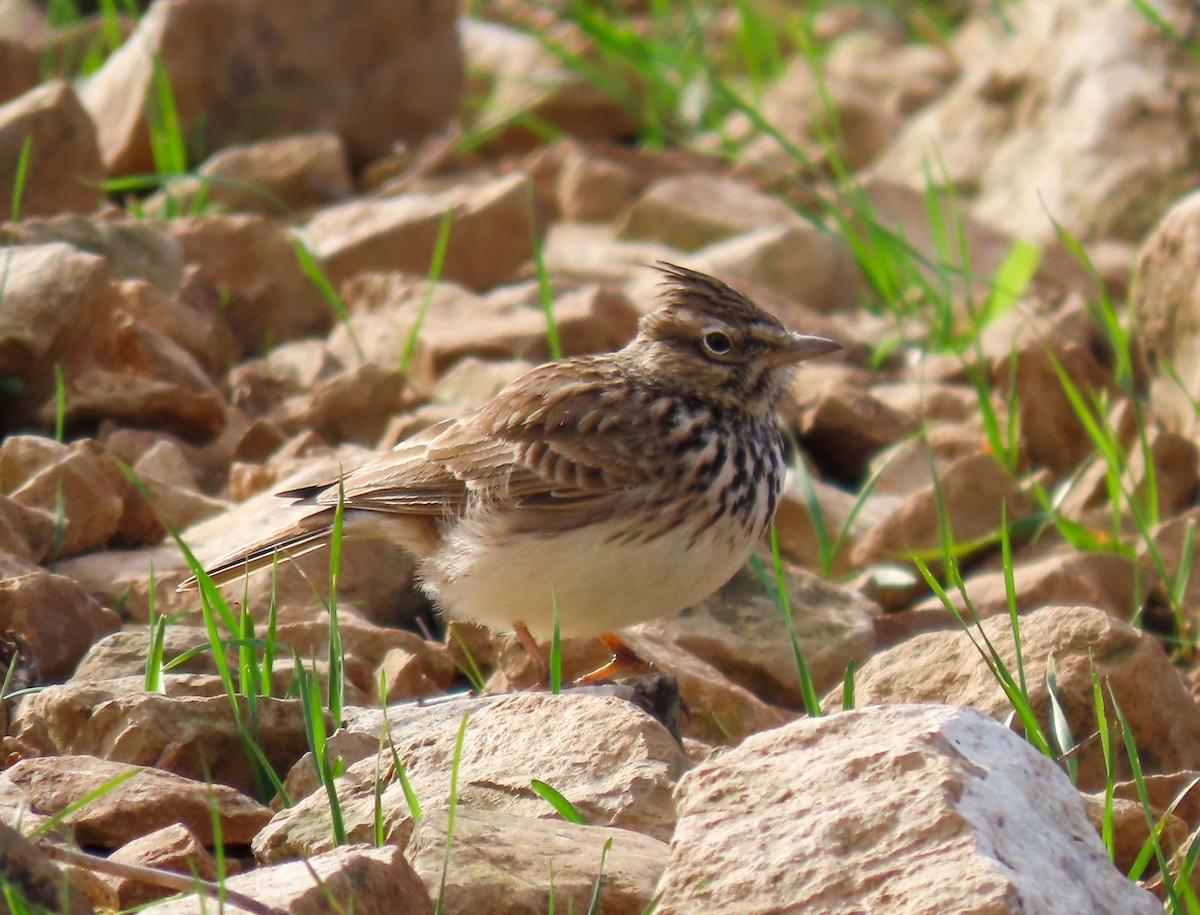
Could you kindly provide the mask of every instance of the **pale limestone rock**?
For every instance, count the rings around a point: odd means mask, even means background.
[[[93,908],[79,888],[31,841],[9,823],[0,823],[0,845],[5,863],[5,878],[27,904],[42,907],[47,911],[72,915],[93,915]],[[22,828],[27,828],[29,821],[24,819]]]
[[[622,221],[617,237],[627,241],[657,242],[682,251],[692,251],[750,230],[805,225],[800,217],[781,200],[758,190],[746,183],[722,176],[702,174],[689,174],[659,180],[648,187],[632,205]]]
[[[1151,399],[1156,416],[1169,427],[1186,434],[1193,434],[1200,426],[1193,403],[1194,393],[1200,384],[1200,281],[1194,268],[1200,253],[1200,195],[1200,190],[1187,195],[1172,206],[1141,247],[1130,294],[1139,335],[1155,368],[1151,381]]]
[[[138,768],[137,774],[100,795],[64,818],[80,844],[110,849],[175,823],[183,824],[206,845],[214,841],[213,813],[219,818],[222,841],[232,844],[247,844],[271,817],[270,809],[229,787],[195,780],[156,768],[140,767],[90,756],[67,755],[20,760],[0,776],[18,787],[32,808],[46,815],[60,813],[112,779]]]
[[[61,574],[56,574],[0,552],[0,630],[12,630],[23,638],[33,658],[22,658],[23,663],[34,663],[39,681],[52,681],[66,678],[94,641],[119,627],[119,617],[112,611],[102,607],[73,580]]]
[[[532,256],[534,235],[527,177],[518,173],[462,184],[443,191],[354,200],[324,209],[304,226],[303,234],[332,283],[337,284],[361,272],[396,269],[422,276],[427,276],[444,213],[454,212],[440,277],[482,292],[511,278],[518,267]]]
[[[669,853],[667,843],[627,830],[574,824],[566,821],[537,819],[503,812],[457,808],[445,892],[445,915],[546,915],[552,881],[555,911],[587,912],[597,877],[603,874],[596,912],[600,915],[619,915],[644,911],[651,901]],[[439,893],[447,838],[447,810],[425,811],[405,852],[433,897]],[[601,866],[604,844],[610,839],[612,844]]]
[[[54,80],[0,105],[0,209],[7,219],[12,210],[18,163],[25,143],[30,142],[28,162],[20,205],[20,216],[51,216],[61,212],[91,212],[101,204],[104,196],[98,185],[106,176],[97,141],[97,131],[68,82]],[[0,52],[0,70],[9,63]]]
[[[880,560],[908,563],[910,553],[939,549],[941,513],[938,508],[939,498],[956,543],[967,543],[995,532],[999,528],[1004,507],[1010,520],[1022,517],[1033,507],[1031,498],[1019,490],[1011,477],[991,454],[980,452],[954,460],[939,477],[936,485],[932,482],[903,499],[884,520],[863,537],[851,557],[856,566],[864,566]]]
[[[677,743],[659,723],[632,704],[621,699],[577,693],[515,695],[466,703],[477,708],[468,718],[458,778],[458,799],[463,806],[543,817],[557,815],[529,786],[532,779],[544,780],[563,793],[589,822],[633,830],[665,841],[673,830],[675,813],[669,792],[688,764]],[[400,706],[389,710],[390,735],[413,788],[425,806],[447,798],[454,745],[462,715],[462,707],[424,709]],[[390,775],[392,755],[387,749],[377,762],[374,753],[349,767],[337,781],[347,833],[352,840],[373,835],[375,777],[386,780],[382,796],[384,827],[389,840],[404,845],[413,826],[399,780]],[[326,850],[332,842],[327,799],[318,791],[278,815],[256,838],[253,849],[260,860],[273,861]]]
[[[245,145],[228,147],[217,152],[200,167],[198,174],[203,178],[208,178],[207,195],[210,200],[230,211],[259,213],[278,216],[287,212],[325,204],[350,196],[355,188],[349,169],[345,145],[337,133],[317,132],[279,137]]]
[[[693,269],[725,278],[737,288],[746,281],[769,288],[781,296],[792,299],[821,313],[851,311],[857,306],[862,284],[861,276],[848,247],[843,241],[809,224],[786,224],[747,231],[698,250],[688,262]]]
[[[962,200],[979,216],[1011,231],[1055,238],[1054,218],[1080,238],[1113,237],[1135,241],[1148,229],[1168,201],[1200,180],[1195,158],[1197,71],[1184,43],[1171,39],[1127,0],[1048,0],[1028,4],[982,9],[974,22],[960,30],[952,45],[965,70],[955,86],[912,121],[877,166],[878,173],[924,188],[927,173],[940,182],[943,167]],[[1195,5],[1185,0],[1161,0],[1153,8],[1182,35],[1192,34],[1197,22]]]
[[[54,685],[23,699],[12,719],[8,741],[24,755],[88,755],[133,765],[156,766],[202,782],[208,779],[248,792],[255,790],[250,761],[234,720],[231,706],[218,677],[207,677],[208,696],[145,693],[142,676],[127,679]],[[258,742],[275,771],[285,771],[306,751],[307,741],[300,701],[261,697],[257,701]]]
[[[743,745],[699,766],[682,781],[678,790],[680,816],[667,866],[659,886],[662,915],[704,911],[844,911],[1053,915],[1067,911],[1112,915],[1149,915],[1160,910],[1159,902],[1115,869],[1084,813],[1082,801],[1063,772],[1013,733],[971,709],[906,705],[861,710],[801,721],[748,739]]]
[[[187,263],[198,266],[222,297],[221,313],[231,329],[242,354],[255,353],[298,338],[326,333],[336,318],[330,306],[304,272],[285,226],[256,215],[210,213],[173,219],[164,228],[178,244]]]
[[[170,82],[183,131],[189,137],[202,123],[204,140],[211,150],[235,143],[317,129],[336,129],[357,164],[386,153],[396,141],[414,142],[441,129],[458,106],[462,82],[462,62],[456,34],[457,6],[448,0],[356,3],[351,11],[336,3],[308,0],[280,6],[267,0],[231,4],[217,0],[171,0],[155,4],[140,20],[135,32],[80,88],[83,104],[96,122],[103,158],[114,176],[153,172],[147,113],[154,103],[156,61]]]
[[[1159,644],[1150,636],[1092,607],[1055,605],[1020,616],[1022,654],[1032,706],[1046,732],[1050,734],[1046,671],[1048,657],[1053,657],[1057,673],[1058,697],[1074,738],[1084,742],[1078,753],[1078,785],[1084,790],[1099,790],[1105,781],[1102,753],[1097,741],[1085,741],[1096,729],[1092,671],[1111,688],[1131,727],[1145,773],[1158,774],[1200,767],[1200,710]],[[859,706],[911,702],[947,702],[969,705],[1003,720],[1013,708],[967,633],[947,631],[918,635],[875,655],[857,672],[856,695]],[[982,627],[1009,671],[1017,672],[1012,626],[1006,614],[983,621]],[[824,708],[838,707],[842,698],[838,689],[823,699]],[[1118,775],[1128,778],[1128,762],[1123,753],[1117,753]],[[1107,706],[1112,733],[1119,733],[1110,701]]]
[[[744,569],[712,596],[678,615],[637,626],[633,632],[660,635],[695,654],[737,683],[768,701],[799,709],[803,705],[793,651],[782,612],[774,593],[774,574],[770,554],[759,554],[770,579],[770,590],[750,568]],[[816,690],[823,692],[841,681],[848,663],[861,664],[870,655],[874,641],[871,603],[857,593],[825,581],[785,562],[783,572],[794,633]]]
[[[109,857],[110,861],[165,870],[187,875],[194,875],[204,880],[217,880],[218,869],[215,857],[193,833],[183,825],[177,824],[161,828],[129,842],[114,851]],[[173,894],[171,890],[159,887],[128,877],[104,876],[104,880],[117,898],[117,905],[123,909],[144,905]],[[229,869],[233,859],[225,858],[226,874],[235,872],[237,868]]]
[[[261,868],[228,879],[224,884],[230,889],[295,915],[324,915],[329,912],[331,897],[345,911],[360,915],[433,915],[434,905],[421,880],[405,860],[399,848],[392,846],[377,848],[361,845],[349,845],[299,861]],[[191,915],[214,911],[215,902],[210,898],[197,898],[193,896],[143,909],[156,915]],[[227,910],[235,907],[226,901]]]

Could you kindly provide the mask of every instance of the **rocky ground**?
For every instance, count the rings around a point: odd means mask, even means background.
[[[1200,493],[1200,14],[1185,0],[1061,0],[792,4],[459,4],[445,0],[105,2],[92,17],[68,4],[0,0],[0,226],[0,655],[8,672],[0,795],[3,888],[51,911],[117,910],[166,898],[163,871],[215,881],[255,911],[392,913],[705,912],[1194,913],[1200,803],[1200,575],[1192,574]],[[699,607],[627,631],[628,641],[669,677],[553,693],[528,689],[536,674],[514,637],[439,620],[412,583],[412,564],[390,539],[347,542],[339,568],[333,646],[327,550],[228,589],[228,616],[175,587],[191,573],[173,532],[204,562],[279,527],[286,517],[273,492],[325,476],[480,403],[538,361],[622,346],[654,302],[657,258],[726,278],[795,328],[843,341],[841,354],[803,367],[779,417],[796,447],[772,550]],[[566,642],[561,664],[568,679],[605,660],[599,644]],[[154,912],[201,911],[192,896],[156,904]]]

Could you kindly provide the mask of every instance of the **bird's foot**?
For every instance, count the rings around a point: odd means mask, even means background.
[[[546,689],[550,688],[550,671],[548,662],[539,645],[526,626],[522,623],[518,622],[513,624],[514,634],[536,666],[538,673],[537,688]]]
[[[630,676],[644,674],[653,669],[652,663],[644,659],[630,646],[616,634],[609,633],[599,636],[600,641],[614,654],[611,660],[600,668],[581,676],[574,681],[574,686],[585,686],[612,679],[617,676]]]

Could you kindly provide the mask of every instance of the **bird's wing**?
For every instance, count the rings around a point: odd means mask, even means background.
[[[499,503],[554,509],[595,507],[646,481],[645,459],[638,453],[646,442],[632,427],[638,412],[621,403],[628,393],[600,383],[600,377],[582,371],[591,363],[580,361],[582,377],[565,379],[560,365],[545,365],[524,375],[486,405],[458,420],[444,422],[399,445],[395,450],[347,474],[341,481],[345,507],[395,513],[454,514],[462,510],[473,492]],[[307,497],[319,505],[335,505],[339,497],[336,479],[325,486],[293,491],[289,495]]]

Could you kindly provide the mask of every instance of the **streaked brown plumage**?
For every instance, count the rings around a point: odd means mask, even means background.
[[[447,615],[548,636],[556,605],[563,637],[596,635],[685,608],[720,587],[744,563],[772,516],[782,484],[783,446],[774,413],[797,362],[839,348],[831,341],[790,332],[775,318],[720,281],[684,268],[661,263],[666,285],[662,305],[640,321],[638,336],[619,352],[549,362],[523,375],[480,408],[458,419],[437,424],[341,478],[348,534],[358,525],[386,524],[417,559],[423,588]],[[337,479],[280,494],[313,506],[313,512],[292,528],[215,563],[209,573],[219,580],[311,549],[327,540],[340,492]]]

